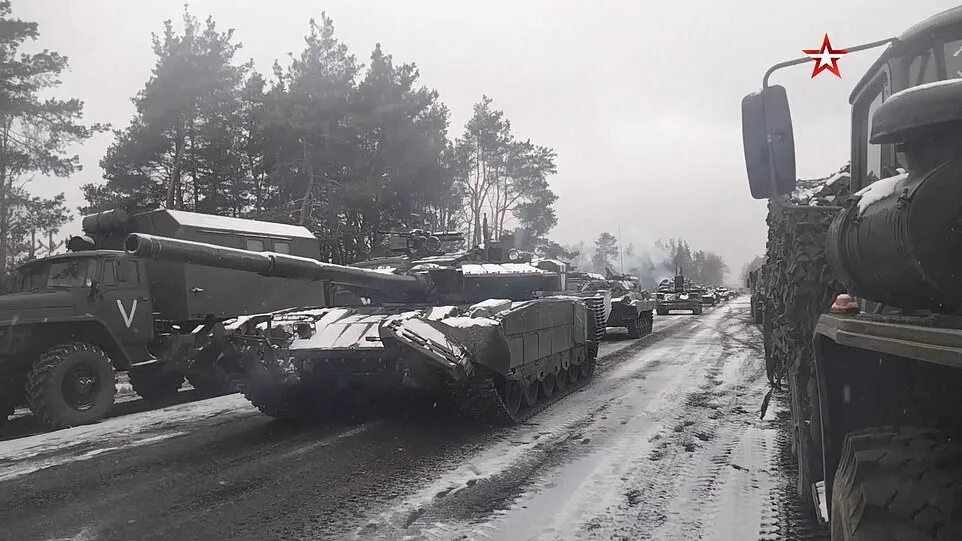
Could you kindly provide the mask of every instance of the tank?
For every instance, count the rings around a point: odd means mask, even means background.
[[[304,300],[304,307],[241,317],[224,323],[236,350],[220,358],[224,369],[238,375],[247,398],[264,413],[277,417],[325,416],[335,404],[364,392],[413,388],[446,395],[465,414],[486,423],[508,424],[522,421],[550,403],[584,385],[593,374],[598,344],[597,314],[580,298],[565,294],[565,264],[556,261],[532,259],[497,245],[445,254],[427,232],[417,232],[407,239],[422,248],[355,266],[343,266],[284,254],[250,251],[143,234],[132,234],[125,240],[125,252],[136,256],[242,271],[269,277],[324,281],[332,292],[333,305],[325,305],[322,298]]]

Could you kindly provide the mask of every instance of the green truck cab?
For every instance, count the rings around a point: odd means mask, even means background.
[[[116,210],[84,218],[85,237],[73,237],[67,245],[71,252],[29,262],[16,269],[13,293],[0,296],[0,423],[4,422],[18,404],[27,404],[44,424],[56,428],[94,422],[108,413],[114,401],[114,371],[127,371],[134,390],[146,399],[160,401],[175,395],[186,378],[201,394],[214,395],[232,391],[234,387],[215,361],[227,353],[221,321],[242,315],[262,313],[305,304],[325,305],[323,282],[268,278],[250,273],[140,258],[123,253],[122,242],[132,232],[157,233],[224,246],[313,257],[319,254],[319,241],[303,227],[159,209],[131,216]]]

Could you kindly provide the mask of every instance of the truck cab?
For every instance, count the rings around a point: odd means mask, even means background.
[[[844,294],[827,303],[814,328],[811,359],[806,351],[787,374],[793,423],[793,446],[799,460],[799,493],[811,495],[822,518],[831,522],[832,539],[921,538],[962,538],[962,470],[956,457],[962,456],[962,406],[958,392],[962,384],[962,238],[962,66],[962,8],[952,8],[911,27],[896,38],[847,48],[851,52],[887,45],[851,93],[851,163],[852,201],[834,210],[823,253]],[[745,97],[742,104],[745,157],[752,196],[770,199],[770,207],[788,206],[784,196],[795,188],[794,142],[785,88],[768,85],[768,77],[777,69],[806,62],[802,59],[779,63],[766,72],[762,91]]]
[[[13,294],[0,296],[0,332],[4,338],[2,356],[17,356],[45,349],[51,345],[83,334],[108,353],[118,369],[128,368],[131,359],[141,360],[145,344],[153,339],[152,302],[146,284],[145,270],[140,262],[117,251],[95,250],[54,256],[30,262],[17,269]]]

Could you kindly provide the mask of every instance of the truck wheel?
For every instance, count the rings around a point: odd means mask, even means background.
[[[92,423],[104,417],[112,407],[115,390],[114,370],[110,359],[101,348],[88,343],[74,342],[56,346],[43,353],[33,365],[27,379],[27,397],[31,409],[45,425],[56,428],[66,427]]]
[[[831,515],[832,541],[849,541],[911,539],[962,539],[962,516],[957,512],[962,506],[962,444],[952,443],[947,433],[937,430],[908,427],[876,427],[848,434],[843,445],[842,455],[833,484]]]
[[[627,327],[628,335],[631,338],[639,338],[643,336],[643,327],[641,317],[639,317],[629,323]]]
[[[137,394],[148,401],[162,401],[175,397],[183,383],[184,377],[181,373],[167,369],[160,363],[133,367],[127,372],[132,387]]]

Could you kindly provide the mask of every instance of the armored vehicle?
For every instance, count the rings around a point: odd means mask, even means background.
[[[845,291],[811,317],[805,310],[764,315],[766,325],[814,328],[814,346],[787,373],[801,493],[811,494],[821,517],[830,521],[832,540],[879,539],[962,539],[962,404],[959,399],[962,382],[962,181],[962,78],[962,8],[953,8],[913,26],[898,37],[847,48],[849,53],[880,46],[887,47],[852,90],[851,170],[852,202],[819,211],[830,224],[821,235],[830,272],[810,264],[812,250],[800,250],[794,243],[806,229],[796,220],[784,241],[771,243],[804,255],[787,260],[769,254],[767,282],[771,291],[791,291],[791,301],[814,299],[833,289],[828,280],[836,277]],[[751,193],[777,211],[796,184],[793,132],[785,88],[768,84],[771,73],[780,68],[812,61],[806,58],[775,64],[764,76],[762,90],[743,99],[743,138]],[[812,343],[812,333],[787,336],[789,344]]]
[[[343,396],[345,401],[366,390],[388,390],[408,386],[447,394],[464,413],[486,422],[510,423],[519,421],[579,386],[592,376],[601,333],[594,314],[579,297],[551,294],[565,291],[565,267],[560,261],[522,261],[518,252],[492,245],[457,253],[428,250],[365,264],[368,268],[337,265],[278,253],[263,253],[137,233],[129,235],[125,248],[132,256],[244,271],[268,277],[324,281],[334,288],[338,306],[324,306],[322,296],[303,295],[301,307],[233,319],[224,323],[235,350],[221,358],[221,367],[240,377],[246,397],[265,414],[277,417],[324,416]],[[438,248],[440,240],[420,231],[413,245]]]
[[[715,289],[702,287],[703,288],[698,288],[692,291],[693,294],[697,293],[700,297],[701,305],[710,306],[714,306],[722,300],[722,296],[718,294]]]
[[[638,338],[651,334],[653,326],[653,314],[655,303],[650,297],[649,293],[641,288],[637,277],[619,274],[607,269],[606,277],[611,297],[611,309],[606,322],[606,327],[623,327],[627,329],[629,337]]]
[[[69,253],[32,261],[16,270],[16,292],[0,297],[0,422],[5,421],[18,403],[26,402],[43,423],[55,428],[97,421],[110,410],[115,392],[114,370],[127,370],[134,390],[146,399],[163,399],[177,392],[185,377],[202,393],[213,394],[231,391],[231,380],[212,363],[221,353],[217,337],[224,332],[219,322],[239,315],[276,310],[294,305],[307,295],[323,300],[321,284],[288,279],[272,280],[253,274],[129,256],[123,252],[123,241],[130,232],[157,233],[231,247],[273,251],[306,256],[319,254],[319,243],[306,228],[169,210],[157,210],[129,216],[122,211],[110,211],[83,218],[85,236],[72,238],[68,243]]]
[[[656,293],[656,313],[659,315],[668,315],[671,310],[683,310],[690,311],[694,315],[698,315],[702,314],[703,310],[700,293],[696,294],[691,292],[691,285],[685,279],[683,274],[679,273],[672,281],[666,280],[662,281]]]

